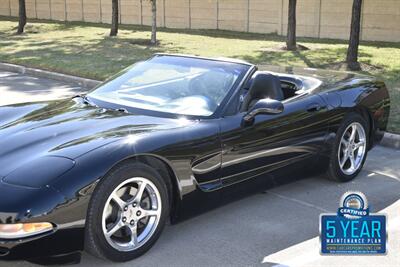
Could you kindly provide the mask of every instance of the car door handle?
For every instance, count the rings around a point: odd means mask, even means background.
[[[307,111],[310,112],[315,112],[319,111],[324,108],[325,108],[325,107],[317,103],[313,103],[315,104],[311,104],[307,107]]]

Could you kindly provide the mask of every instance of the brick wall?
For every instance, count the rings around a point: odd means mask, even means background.
[[[286,34],[287,26],[288,0],[157,0],[157,6],[158,10],[157,21],[158,26],[173,28],[216,29],[250,32]],[[347,39],[349,35],[349,31],[351,16],[352,0],[298,0],[297,19],[297,30],[298,36]],[[62,21],[81,21],[111,23],[111,0],[26,0],[28,18],[50,19]],[[364,0],[362,15],[362,26],[361,39],[366,40],[374,40],[400,42],[400,0]],[[127,24],[151,25],[151,6],[149,0],[119,0],[120,10],[120,23]],[[18,0],[0,0],[0,15],[11,16],[18,16]]]

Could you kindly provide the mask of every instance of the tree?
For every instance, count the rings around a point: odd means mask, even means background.
[[[297,0],[289,0],[288,15],[288,21],[287,40],[286,42],[287,50],[295,51],[297,49],[296,38],[296,10]]]
[[[119,11],[118,0],[112,0],[112,20],[111,27],[110,36],[116,36],[118,32],[119,16]]]
[[[150,43],[153,45],[156,45],[157,43],[157,9],[157,5],[156,0],[149,0],[151,1],[152,17],[152,26],[151,39]]]
[[[362,4],[362,0],[354,0],[353,2],[352,13],[351,26],[349,44],[346,61],[347,65],[350,70],[360,70],[360,66],[358,62],[358,54],[360,39],[361,17]]]
[[[19,0],[19,22],[18,27],[17,34],[22,34],[24,32],[24,28],[26,24],[27,19],[26,15],[26,11],[25,0]]]

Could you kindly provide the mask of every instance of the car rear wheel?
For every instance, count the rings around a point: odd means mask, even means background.
[[[339,128],[333,147],[328,170],[328,175],[331,179],[342,182],[350,181],[356,177],[361,170],[367,157],[368,149],[368,128],[368,124],[363,117],[358,114],[352,113],[347,116]]]
[[[153,168],[141,163],[128,163],[118,167],[105,177],[97,187],[93,195],[89,206],[86,230],[85,246],[89,253],[101,258],[119,262],[128,261],[137,257],[145,253],[156,241],[160,235],[168,216],[168,206],[169,208],[167,188],[161,176]]]

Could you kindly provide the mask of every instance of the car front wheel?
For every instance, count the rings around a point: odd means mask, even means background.
[[[93,194],[88,213],[86,228],[86,234],[85,245],[88,252],[98,257],[119,262],[128,261],[137,257],[145,253],[156,241],[160,235],[168,216],[168,198],[167,187],[158,173],[150,167],[141,163],[129,163],[118,167],[109,174],[104,179],[98,186]]]

